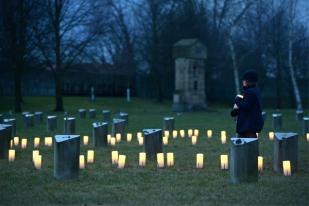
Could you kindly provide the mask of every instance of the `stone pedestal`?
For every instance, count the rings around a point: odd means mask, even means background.
[[[57,116],[47,116],[47,132],[49,133],[55,131],[57,128]]]
[[[17,127],[16,126],[16,119],[12,118],[10,119],[4,119],[3,122],[4,124],[8,124],[12,125],[12,137],[16,136]]]
[[[296,120],[300,121],[303,120],[304,111],[302,110],[297,110],[295,114],[296,114]]]
[[[108,128],[108,123],[106,122],[97,122],[93,123],[93,140],[92,138],[93,146],[96,147],[102,147],[107,146],[107,142]]]
[[[298,165],[298,134],[296,133],[275,133],[274,146],[274,163],[273,167],[276,172],[282,172],[282,161],[286,160],[290,160],[291,164],[291,169],[292,173],[297,171]]]
[[[110,120],[111,113],[110,110],[103,110],[102,113],[103,117],[103,121],[105,122],[109,122]]]
[[[78,110],[79,114],[79,117],[82,119],[86,118],[86,109],[80,109]]]
[[[80,144],[80,136],[78,135],[56,135],[54,139],[55,140],[54,147],[54,177],[59,180],[66,180],[70,179],[77,178],[79,174],[79,166]]]
[[[151,159],[156,158],[157,153],[162,153],[163,149],[162,144],[162,130],[160,129],[145,129],[143,130],[144,140],[144,149],[146,153],[147,157]]]
[[[263,111],[262,114],[262,116],[265,123],[266,119],[267,113]]]
[[[64,133],[70,135],[75,134],[75,119],[77,118],[73,117],[65,117],[64,120]]]
[[[122,119],[113,119],[112,128],[112,136],[116,137],[114,136],[118,133],[120,133],[122,138],[123,137],[125,136],[126,128],[126,120]]]
[[[126,125],[128,125],[129,121],[129,117],[128,113],[121,112],[118,114],[118,118],[120,119],[124,119],[126,121]]]
[[[258,181],[258,156],[259,150],[258,139],[256,138],[231,138],[230,153],[231,160],[230,161],[230,176],[232,183],[253,182]]]
[[[89,117],[92,118],[96,118],[96,109],[89,109]]]
[[[309,117],[304,117],[303,120],[303,133],[305,136],[308,132],[309,134]]]
[[[35,112],[34,114],[34,118],[35,124],[39,124],[43,123],[43,112]]]
[[[280,113],[276,114],[272,114],[272,123],[273,131],[281,131],[282,129],[282,114]]]
[[[168,130],[171,135],[173,130],[174,130],[174,126],[175,122],[174,119],[175,121],[174,117],[165,117],[163,120],[163,127],[164,131],[167,130]]]
[[[32,114],[27,114],[23,117],[25,117],[25,123],[27,127],[34,127],[34,115]]]
[[[12,138],[12,125],[8,124],[0,124],[0,159],[6,159],[8,156],[8,151],[10,148],[10,141]]]

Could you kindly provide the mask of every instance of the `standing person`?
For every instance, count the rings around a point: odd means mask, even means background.
[[[260,92],[257,86],[258,78],[258,74],[254,71],[247,71],[242,78],[243,89],[244,91],[243,95],[237,95],[234,103],[234,107],[230,115],[237,118],[236,122],[236,131],[239,137],[247,137],[256,138],[258,133],[263,129],[264,121],[262,115],[262,111],[260,99]]]

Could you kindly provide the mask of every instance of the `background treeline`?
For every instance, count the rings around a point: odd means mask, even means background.
[[[173,44],[182,38],[198,38],[206,45],[208,54],[205,70],[207,101],[211,103],[223,102],[228,103],[233,99],[235,94],[241,92],[240,78],[243,72],[248,69],[256,70],[260,77],[260,85],[264,105],[279,108],[286,106],[301,109],[309,105],[309,11],[306,1],[298,0],[39,0],[0,0],[0,63],[1,69],[0,86],[0,95],[15,95],[15,111],[22,111],[22,95],[55,95],[55,110],[63,111],[63,95],[84,95],[92,85],[96,86],[97,94],[106,95],[125,95],[126,88],[130,88],[133,96],[155,98],[159,101],[172,98],[174,87],[174,60],[172,54]]]

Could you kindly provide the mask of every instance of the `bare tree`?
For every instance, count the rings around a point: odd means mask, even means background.
[[[97,30],[89,30],[88,27],[91,23],[91,19],[89,18],[90,4],[87,0],[80,0],[76,1],[70,0],[43,0],[36,3],[43,13],[39,13],[37,25],[33,27],[37,43],[37,47],[41,53],[42,60],[44,61],[48,69],[52,71],[55,84],[55,102],[56,104],[55,111],[63,111],[62,79],[65,72],[84,50],[89,43],[95,38]]]
[[[295,15],[295,11],[297,2],[296,0],[288,0],[288,10],[289,8],[288,17],[288,61],[288,65],[294,92],[296,104],[297,104],[297,110],[302,110],[302,104],[299,90],[293,65],[293,31],[294,25],[293,23]]]
[[[5,54],[8,61],[8,66],[13,70],[14,74],[15,98],[15,112],[22,112],[22,90],[21,86],[22,78],[22,74],[25,69],[27,55],[29,56],[32,48],[31,41],[31,34],[29,33],[29,29],[31,22],[31,13],[33,9],[33,1],[29,0],[4,0],[0,2],[1,14],[1,24],[4,30],[2,34],[4,35],[2,45],[5,49]]]
[[[229,8],[230,14],[228,20],[227,33],[228,31],[228,44],[232,61],[233,67],[234,80],[235,86],[235,90],[236,94],[239,94],[240,92],[239,70],[237,62],[236,53],[233,41],[233,37],[235,33],[235,31],[239,25],[243,17],[253,3],[253,1],[252,0],[240,1],[235,1],[231,0],[228,4],[230,5]]]

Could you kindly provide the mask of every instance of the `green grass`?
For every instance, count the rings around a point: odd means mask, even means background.
[[[9,163],[5,160],[0,160],[0,205],[34,205],[57,204],[93,204],[116,205],[309,205],[309,144],[302,135],[299,139],[299,172],[291,177],[285,177],[281,174],[273,172],[272,163],[273,143],[267,138],[267,134],[271,129],[271,120],[270,115],[275,110],[266,110],[268,114],[264,129],[260,136],[260,154],[264,156],[265,171],[261,173],[257,183],[233,185],[229,182],[229,171],[219,171],[219,155],[224,153],[229,154],[229,144],[222,145],[219,138],[219,130],[226,130],[229,136],[233,136],[235,124],[233,119],[229,117],[229,108],[219,107],[212,107],[217,111],[211,112],[199,112],[185,113],[179,116],[171,112],[171,103],[160,104],[147,100],[135,99],[129,104],[122,98],[98,98],[96,103],[92,103],[85,97],[67,97],[63,100],[69,115],[77,116],[78,108],[94,108],[98,110],[96,119],[77,119],[77,134],[91,136],[91,123],[101,118],[101,109],[110,109],[114,113],[120,111],[129,112],[129,131],[135,133],[145,128],[161,128],[163,123],[162,117],[172,115],[176,117],[176,129],[200,128],[200,137],[196,146],[191,146],[189,139],[182,139],[170,140],[169,145],[164,147],[164,152],[174,152],[175,158],[175,168],[157,169],[155,163],[149,163],[146,168],[138,168],[138,155],[143,149],[137,142],[135,138],[131,143],[122,142],[114,148],[95,149],[95,163],[91,165],[86,165],[86,169],[80,171],[79,179],[67,181],[57,181],[53,176],[53,149],[41,146],[40,151],[43,157],[43,168],[39,171],[35,170],[31,162],[32,145],[34,136],[44,137],[54,135],[46,133],[46,122],[32,129],[26,128],[20,115],[16,115],[17,119],[17,136],[30,139],[26,151],[16,147],[17,156],[15,162]],[[54,99],[50,97],[25,97],[24,111],[42,111],[46,114],[53,114]],[[302,123],[295,121],[295,110],[282,110],[283,115],[283,124],[285,131],[299,132]],[[125,169],[119,170],[111,165],[110,152],[115,149],[127,156],[127,165]],[[5,113],[12,108],[13,101],[12,97],[1,97],[0,108],[0,113]],[[205,154],[205,168],[201,170],[195,169],[195,156],[199,151]],[[58,129],[56,134],[61,134],[63,129],[63,113],[55,113],[58,117]],[[213,129],[214,136],[211,140],[205,137],[206,129]],[[81,146],[81,153],[85,155],[90,146]]]

